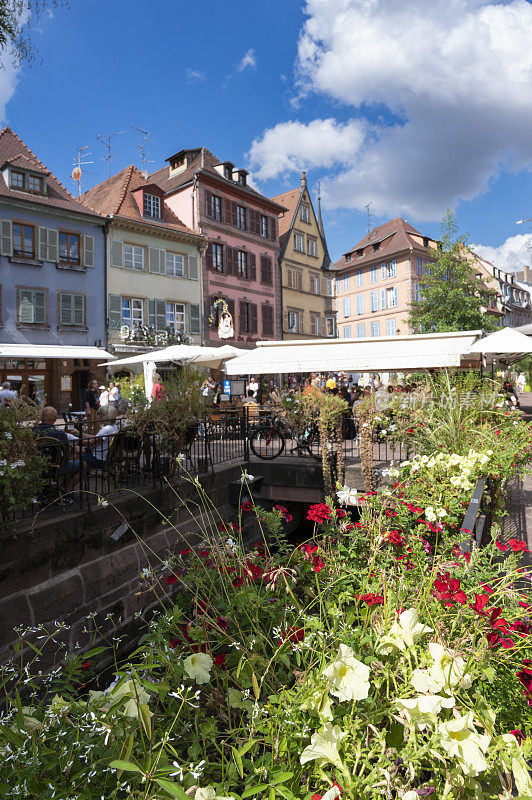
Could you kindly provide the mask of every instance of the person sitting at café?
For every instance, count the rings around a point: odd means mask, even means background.
[[[41,421],[34,426],[33,431],[33,436],[37,440],[45,438],[50,439],[54,439],[59,443],[69,447],[68,454],[68,458],[64,463],[61,470],[63,474],[69,476],[66,487],[67,491],[71,491],[79,480],[80,467],[79,450],[79,437],[63,430],[55,425],[58,415],[57,410],[51,406],[46,406],[42,409],[41,416]],[[68,442],[76,442],[77,444],[72,447]]]
[[[104,424],[95,436],[83,434],[83,442],[88,448],[83,455],[84,460],[90,467],[100,468],[104,467],[108,454],[109,446],[114,435],[118,433],[118,428],[116,425],[117,411],[113,406],[107,405],[100,411],[100,419]]]
[[[153,382],[151,394],[151,399],[159,401],[163,399],[165,395],[165,388],[162,382],[162,377],[157,373],[153,373]]]
[[[12,390],[10,381],[4,381],[0,390],[0,406],[4,405],[9,406],[13,400],[17,398],[17,393]]]
[[[247,408],[247,414],[249,420],[258,419],[259,415],[259,405],[254,395],[253,390],[248,388],[247,395],[242,405]]]

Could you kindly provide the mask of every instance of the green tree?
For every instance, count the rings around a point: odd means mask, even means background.
[[[30,63],[35,60],[37,51],[32,39],[31,24],[44,14],[51,13],[54,8],[61,7],[70,7],[70,0],[0,0],[0,68],[4,68],[9,63],[15,66],[25,63]]]
[[[491,314],[486,314],[484,309],[492,304],[497,294],[494,290],[487,288],[483,280],[476,274],[474,266],[468,258],[468,243],[467,236],[459,233],[459,229],[455,218],[451,211],[446,211],[441,224],[442,234],[440,248],[431,250],[431,258],[430,269],[426,269],[424,276],[419,279],[420,295],[411,305],[409,322],[415,332],[443,332],[481,329],[492,331],[499,327]]]

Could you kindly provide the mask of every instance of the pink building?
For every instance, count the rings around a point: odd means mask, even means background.
[[[285,208],[247,186],[247,170],[235,169],[231,162],[221,162],[204,147],[179,152],[167,159],[168,165],[150,175],[149,180],[164,189],[166,203],[187,226],[207,237],[208,242],[203,261],[205,340],[207,345],[231,343],[241,347],[252,347],[258,339],[281,339],[281,296],[279,258],[278,216]],[[225,302],[232,317],[234,334],[220,338],[219,323],[224,307],[220,300]],[[223,321],[230,324],[226,316]]]
[[[340,338],[360,338],[412,333],[408,320],[411,304],[420,292],[419,284],[430,261],[430,248],[436,249],[437,241],[423,235],[401,218],[396,218],[374,229],[336,262],[337,329]]]

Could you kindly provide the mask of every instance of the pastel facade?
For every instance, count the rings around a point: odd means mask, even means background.
[[[125,357],[179,342],[202,344],[203,338],[201,260],[206,240],[188,229],[165,203],[163,191],[144,177],[133,165],[83,194],[82,200],[87,206],[96,210],[107,218],[106,256],[107,260],[107,322],[108,346],[115,355]]]
[[[301,186],[273,198],[279,204],[287,207],[287,212],[279,217],[279,231],[281,250],[279,259],[282,285],[282,335],[284,339],[336,337],[336,315],[334,270],[328,252],[320,213],[316,215],[307,185],[306,174],[302,173]]]
[[[0,343],[37,345],[104,346],[106,337],[104,288],[105,282],[105,222],[100,215],[86,208],[70,194],[9,127],[0,131],[0,253],[1,318]],[[90,377],[98,372],[97,361],[40,358],[36,352],[36,358],[0,361],[0,381],[9,380],[16,390],[41,402],[45,401],[62,409],[81,406],[84,389]]]
[[[286,209],[247,186],[247,171],[235,169],[232,163],[220,161],[204,147],[191,150],[183,150],[168,159],[168,166],[152,174],[148,179],[162,188],[165,194],[165,202],[188,227],[206,237],[208,242],[203,265],[204,321],[204,336],[207,346],[232,343],[239,347],[253,347],[257,339],[281,339],[281,296],[278,263],[279,250],[278,215]],[[219,337],[219,322],[225,306],[218,301],[225,303],[233,320],[233,335],[226,338]]]

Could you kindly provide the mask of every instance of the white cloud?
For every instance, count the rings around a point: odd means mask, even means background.
[[[487,246],[476,244],[471,245],[471,249],[479,255],[501,269],[508,272],[513,272],[520,269],[525,265],[532,265],[532,234],[519,234],[508,238],[500,246],[496,247]]]
[[[186,74],[188,83],[192,83],[206,80],[206,76],[204,72],[190,68],[185,69]]]
[[[339,164],[349,164],[353,155],[362,146],[366,126],[361,122],[354,120],[344,125],[337,124],[334,119],[315,120],[310,123],[292,122],[282,123],[266,131],[261,138],[254,140],[250,152],[250,163],[252,168],[256,169],[256,176],[259,180],[271,178],[281,174],[318,166],[329,167]]]
[[[250,48],[244,55],[238,65],[237,70],[240,72],[244,71],[247,68],[255,68],[257,64],[256,59],[255,53],[254,49]]]
[[[0,124],[5,124],[7,116],[6,111],[6,106],[13,96],[17,87],[18,82],[20,75],[20,70],[9,64],[7,64],[0,69]]]
[[[297,76],[300,96],[316,92],[352,110],[348,124],[331,120],[321,143],[322,157],[314,162],[331,173],[323,185],[324,200],[329,207],[362,208],[371,199],[377,214],[402,214],[425,220],[438,219],[446,207],[455,207],[460,199],[471,199],[488,190],[490,181],[502,170],[519,170],[532,163],[532,103],[532,5],[524,0],[489,3],[483,0],[400,0],[307,0],[307,18],[298,43]],[[249,160],[259,174],[272,177],[290,169],[298,170],[312,124],[322,125],[322,119],[308,125],[280,123],[253,143]],[[327,137],[332,134],[345,141],[345,129],[367,130],[363,144],[357,140],[348,158],[333,158]],[[341,169],[330,170],[333,163],[343,165]],[[369,111],[373,122],[364,126]]]

